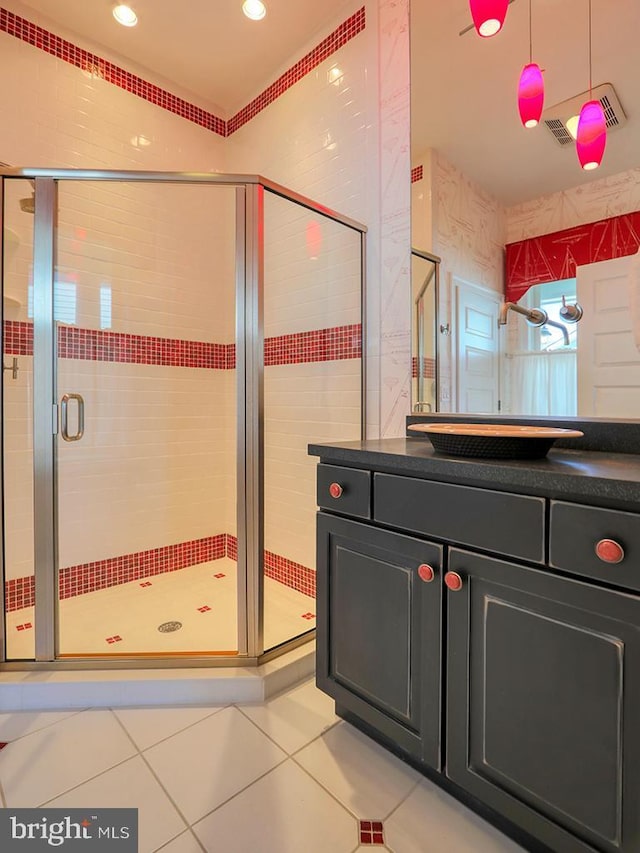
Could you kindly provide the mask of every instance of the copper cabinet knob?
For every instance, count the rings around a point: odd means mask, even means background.
[[[329,492],[332,498],[336,499],[340,498],[343,493],[343,487],[338,483],[335,482],[330,484],[329,488]]]
[[[446,572],[444,579],[445,584],[449,590],[454,591],[459,591],[463,585],[463,581],[461,577],[458,573],[454,572]]]
[[[421,580],[426,583],[432,582],[435,578],[435,571],[430,565],[426,564],[421,564],[418,568],[418,574]]]
[[[619,543],[614,540],[608,539],[601,539],[595,546],[595,552],[598,558],[604,562],[612,564],[621,563],[625,556],[623,547]]]

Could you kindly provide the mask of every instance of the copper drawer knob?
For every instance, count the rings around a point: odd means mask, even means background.
[[[624,549],[619,543],[614,540],[608,539],[602,539],[595,545],[595,552],[598,558],[604,562],[612,564],[620,563],[624,558]]]
[[[435,574],[434,570],[430,565],[426,564],[421,564],[418,568],[418,574],[421,580],[427,583],[432,582],[435,578]]]
[[[458,573],[454,572],[446,572],[444,579],[445,584],[449,590],[454,591],[458,591],[463,587],[463,582],[461,577]]]
[[[335,499],[337,499],[341,497],[343,493],[343,487],[338,483],[330,483],[329,490],[330,496]]]

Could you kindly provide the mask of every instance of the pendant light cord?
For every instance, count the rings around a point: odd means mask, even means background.
[[[532,0],[529,0],[529,31],[530,53],[530,65],[532,62]]]
[[[593,80],[591,70],[591,0],[589,0],[589,100],[591,100],[593,95]]]

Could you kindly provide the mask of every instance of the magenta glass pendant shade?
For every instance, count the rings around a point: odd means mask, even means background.
[[[536,63],[525,65],[522,71],[518,88],[518,107],[522,124],[527,128],[535,127],[539,122],[542,114],[544,101],[544,82],[541,70]]]
[[[597,168],[602,160],[606,144],[606,121],[601,103],[595,99],[584,104],[580,114],[577,131],[577,151],[580,164],[584,170],[591,170]]]
[[[509,0],[470,0],[470,7],[474,25],[479,35],[483,37],[490,37],[498,33],[502,27],[506,16]]]

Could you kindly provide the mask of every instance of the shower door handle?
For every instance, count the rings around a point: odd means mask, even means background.
[[[63,395],[61,399],[61,434],[63,439],[68,442],[78,441],[84,436],[84,398],[79,394],[73,393]],[[78,404],[78,425],[77,432],[73,435],[69,435],[68,428],[68,404],[70,400],[76,400]]]

